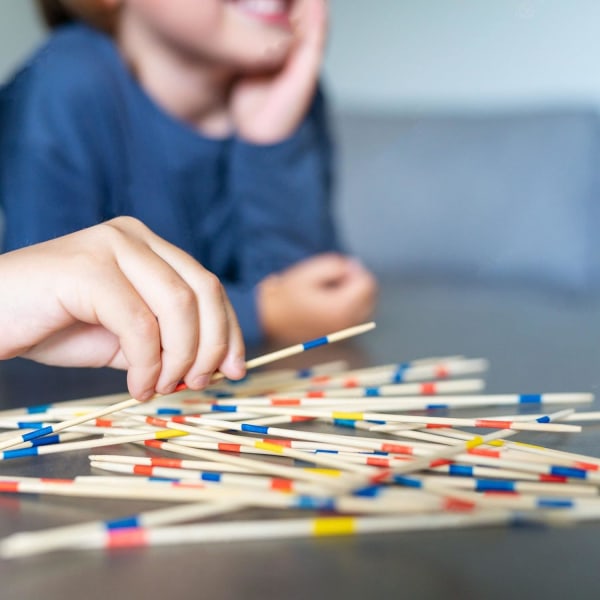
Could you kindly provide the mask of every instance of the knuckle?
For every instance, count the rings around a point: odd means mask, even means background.
[[[148,228],[142,223],[142,221],[135,217],[129,216],[120,216],[103,223],[107,226],[111,228],[119,231],[126,230],[131,230],[135,231],[144,230]]]
[[[105,222],[97,226],[97,231],[99,236],[103,242],[111,246],[119,245],[126,237],[124,230],[117,221],[126,217],[120,217],[109,221]]]
[[[169,291],[170,299],[176,310],[187,312],[196,308],[196,297],[193,291],[186,284],[173,284]]]
[[[202,288],[208,292],[214,295],[221,295],[223,290],[222,285],[219,279],[216,275],[211,272],[207,271],[204,275],[202,283]]]
[[[207,371],[214,371],[222,362],[227,354],[228,348],[228,343],[224,341],[222,342],[216,342],[209,345],[211,346],[201,346],[201,352],[199,362],[199,367]]]
[[[159,327],[155,316],[148,310],[141,309],[132,314],[130,318],[130,326],[131,330],[137,337],[145,339],[151,339],[157,337],[159,332]]]
[[[129,244],[134,240],[144,240],[150,232],[149,228],[141,221],[135,217],[127,216],[121,216],[105,222],[97,226],[102,240],[115,247],[119,247]]]

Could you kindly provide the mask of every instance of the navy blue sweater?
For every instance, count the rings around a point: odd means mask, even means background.
[[[40,242],[122,215],[134,215],[162,237],[188,252],[222,279],[238,316],[248,344],[261,340],[254,293],[256,284],[269,273],[279,271],[309,255],[338,248],[331,217],[331,145],[328,137],[323,99],[319,91],[304,122],[290,138],[276,145],[254,145],[237,138],[209,139],[164,112],[146,95],[128,71],[111,39],[83,25],[70,25],[59,29],[0,92],[0,197],[6,216],[5,251]]]

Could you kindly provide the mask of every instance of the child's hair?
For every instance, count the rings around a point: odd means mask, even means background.
[[[116,10],[108,7],[100,0],[36,0],[37,5],[42,18],[45,23],[49,28],[53,29],[65,24],[76,21],[83,21],[96,28],[107,32],[112,33],[116,25]]]

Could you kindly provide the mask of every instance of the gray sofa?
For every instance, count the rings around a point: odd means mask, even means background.
[[[598,171],[600,133],[596,111],[583,107],[492,114],[378,116],[342,114],[334,119],[339,156],[336,212],[344,239],[351,250],[378,273],[393,277],[445,279],[474,282],[515,282],[526,285],[557,287],[564,290],[586,293],[596,288],[599,280],[597,230],[599,203]]]

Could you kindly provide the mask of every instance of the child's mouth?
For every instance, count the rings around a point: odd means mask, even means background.
[[[228,1],[240,8],[246,14],[261,21],[271,24],[289,26],[289,11],[292,0],[230,0]]]

